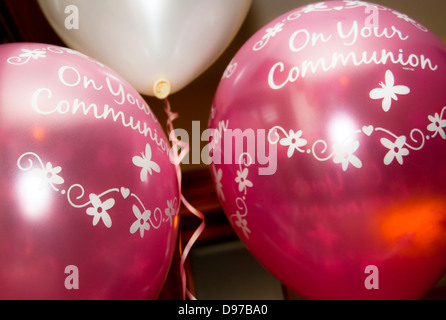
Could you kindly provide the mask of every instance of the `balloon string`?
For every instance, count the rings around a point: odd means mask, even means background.
[[[204,215],[190,204],[185,198],[182,193],[182,174],[180,164],[181,162],[189,151],[189,145],[186,143],[177,139],[174,130],[173,121],[179,117],[178,113],[173,113],[167,97],[165,100],[165,105],[164,109],[167,115],[167,126],[169,133],[169,138],[172,142],[172,156],[171,160],[174,164],[176,168],[177,179],[178,179],[179,192],[183,205],[193,214],[201,220],[201,224],[192,235],[184,249],[181,256],[180,267],[180,274],[182,282],[183,292],[183,300],[185,300],[186,296],[191,300],[197,300],[187,288],[187,280],[185,268],[185,262],[189,254],[191,249],[205,228],[205,222]],[[178,155],[179,147],[181,148],[181,153]]]

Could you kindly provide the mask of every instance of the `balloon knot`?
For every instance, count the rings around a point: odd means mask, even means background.
[[[161,79],[156,81],[153,87],[153,91],[155,96],[156,97],[161,100],[162,100],[168,97],[170,93],[171,89],[171,85],[169,81],[165,79]]]

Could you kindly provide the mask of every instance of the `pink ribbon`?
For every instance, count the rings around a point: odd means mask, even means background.
[[[169,138],[172,142],[172,156],[171,160],[174,164],[176,168],[177,180],[178,178],[179,193],[183,204],[188,210],[202,221],[201,223],[189,240],[182,253],[180,264],[180,273],[182,281],[183,291],[183,300],[185,300],[186,296],[191,300],[196,300],[196,299],[187,288],[187,279],[185,269],[185,262],[189,254],[191,249],[205,228],[205,222],[204,215],[190,204],[185,198],[182,193],[181,187],[182,183],[182,174],[180,164],[189,151],[189,145],[182,141],[178,140],[174,132],[173,121],[179,117],[178,113],[173,113],[167,97],[165,100],[165,105],[164,109],[167,115],[167,127],[169,131]],[[179,148],[181,148],[181,153],[178,155]]]

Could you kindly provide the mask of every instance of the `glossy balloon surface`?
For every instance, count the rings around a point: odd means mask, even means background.
[[[251,0],[185,0],[181,1],[171,0],[134,0],[130,1],[110,0],[85,1],[81,0],[39,0],[40,6],[54,29],[67,45],[108,65],[129,81],[132,86],[142,94],[156,96],[165,90],[167,94],[172,94],[182,89],[196,78],[216,60],[234,38],[246,16],[251,4]]]
[[[122,78],[105,66],[73,50],[44,44],[18,43],[0,45],[0,299],[154,299],[158,297],[171,262],[178,229],[179,194],[175,170],[168,157],[169,144],[158,121],[140,95]]]
[[[439,279],[446,270],[446,132],[446,46],[422,25],[404,14],[383,6],[357,1],[326,1],[298,8],[277,18],[256,33],[237,53],[224,74],[215,97],[209,127],[217,130],[213,137],[212,168],[216,189],[227,216],[237,233],[257,259],[281,281],[307,299],[410,299],[422,297]]]

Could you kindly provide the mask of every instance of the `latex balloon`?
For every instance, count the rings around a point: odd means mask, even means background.
[[[178,229],[179,190],[174,166],[170,163],[168,142],[158,121],[140,95],[122,78],[105,66],[73,50],[44,44],[19,43],[0,45],[0,299],[157,299],[167,274],[174,250]]]
[[[422,25],[406,15],[386,7],[358,1],[325,1],[298,8],[277,18],[256,33],[237,53],[225,72],[216,93],[210,121],[213,139],[210,145],[215,186],[227,216],[237,233],[258,260],[287,286],[309,299],[407,299],[420,298],[436,283],[446,270],[446,169],[445,165],[446,151],[446,46]]]
[[[131,85],[141,93],[157,97],[161,99],[184,88],[210,66],[227,47],[241,26],[251,5],[251,0],[185,0],[181,1],[171,0],[134,0],[130,1],[108,0],[85,1],[81,0],[39,0],[39,4],[53,28],[67,45],[92,57],[111,67],[129,81]]]

